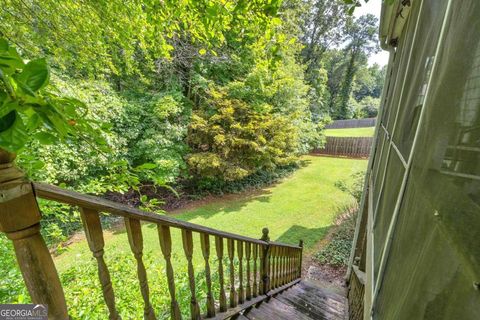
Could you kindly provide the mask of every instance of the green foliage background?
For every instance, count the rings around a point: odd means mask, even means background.
[[[324,143],[323,126],[334,118],[374,116],[378,106],[384,70],[378,66],[367,67],[368,56],[376,50],[373,40],[377,21],[372,17],[357,19],[347,15],[356,1],[298,0],[253,0],[111,1],[64,1],[2,0],[0,8],[0,148],[17,153],[16,161],[30,179],[98,195],[133,192],[146,209],[158,211],[159,198],[150,199],[143,192],[143,187],[166,188],[188,186],[195,192],[230,192],[271,181],[290,172],[298,165],[299,157]],[[59,244],[80,227],[78,211],[66,206],[42,200],[42,230],[49,246],[61,250]],[[16,279],[20,279],[9,242],[0,236],[0,263],[3,267],[0,300],[26,300],[25,288]],[[63,279],[67,283],[74,281],[74,275],[87,282],[92,278],[93,270],[77,270]],[[119,271],[126,260],[110,261]],[[327,20],[324,12],[332,12]]]

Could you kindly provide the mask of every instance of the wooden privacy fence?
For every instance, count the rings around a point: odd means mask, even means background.
[[[142,221],[156,224],[159,238],[159,247],[164,259],[170,297],[170,313],[172,319],[181,319],[174,278],[174,269],[171,261],[172,253],[171,228],[181,229],[183,249],[187,261],[190,295],[190,319],[210,318],[224,319],[232,316],[286,289],[300,281],[302,257],[302,241],[298,246],[269,241],[268,229],[262,229],[263,236],[260,240],[209,228],[164,216],[146,212],[96,197],[62,189],[54,186],[26,181],[20,171],[11,164],[15,156],[0,150],[0,231],[4,232],[13,243],[18,263],[33,303],[48,305],[49,319],[68,319],[68,308],[55,266],[40,231],[41,216],[36,197],[47,199],[79,207],[88,245],[96,260],[102,293],[109,313],[109,319],[121,319],[120,314],[116,307],[116,300],[109,270],[104,258],[104,240],[100,217],[102,212],[117,216],[123,217],[131,250],[136,260],[139,288],[115,288],[126,290],[140,290],[144,303],[144,319],[156,319],[155,310],[150,301],[149,285],[145,266],[142,259],[143,251]],[[197,299],[194,266],[192,262],[194,237],[200,237],[200,248],[204,261],[204,274],[207,288],[206,303],[207,314],[201,315]],[[219,295],[214,297],[212,291],[212,282],[210,258],[214,254],[217,258]],[[225,284],[224,268],[229,268],[229,288]],[[210,251],[213,242],[216,253]],[[224,257],[228,258],[228,264],[224,266]]]
[[[325,126],[326,129],[334,129],[351,128],[370,127],[374,127],[376,123],[376,118],[366,118],[364,119],[355,119],[341,120],[337,120],[332,123]]]
[[[315,151],[319,153],[337,156],[356,157],[362,158],[369,157],[373,139],[372,137],[332,137],[326,136],[326,142],[324,147]]]

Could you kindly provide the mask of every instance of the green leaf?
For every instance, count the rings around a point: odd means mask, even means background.
[[[7,150],[11,152],[17,152],[22,149],[29,137],[24,124],[22,120],[15,111],[13,111],[15,118],[14,123],[7,130],[0,132],[0,147]]]
[[[14,123],[16,119],[16,115],[17,116],[15,111],[10,111],[10,112],[1,118],[0,119],[0,132],[2,132],[8,130]]]
[[[18,106],[16,102],[9,101],[5,103],[3,103],[0,107],[0,118],[7,116],[10,113],[14,110],[15,110],[17,106]],[[0,92],[0,103],[6,101],[2,101],[2,98],[4,94],[3,92]]]
[[[23,71],[15,78],[24,84],[33,91],[37,91],[44,87],[48,84],[49,80],[49,70],[45,59],[37,59],[31,61],[27,63]]]
[[[0,38],[0,52],[7,52],[9,47],[8,41],[5,39],[4,38]]]
[[[0,38],[0,68],[5,74],[9,75],[13,73],[18,69],[22,69],[24,65],[23,61],[14,47],[10,47],[5,39]]]
[[[157,168],[157,165],[153,163],[145,163],[141,165],[140,165],[135,168],[135,170],[149,170]]]
[[[45,132],[40,132],[36,134],[35,134],[34,138],[40,142],[40,143],[48,145],[50,144],[54,144],[58,139],[53,135],[49,133]]]

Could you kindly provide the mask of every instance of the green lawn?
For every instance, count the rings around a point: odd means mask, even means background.
[[[335,129],[326,129],[325,131],[325,135],[327,136],[340,137],[372,137],[374,134],[374,127],[366,127],[364,128],[357,128]]]
[[[259,191],[231,197],[221,198],[174,216],[177,218],[206,226],[247,236],[259,238],[263,227],[269,227],[271,239],[289,243],[297,244],[300,239],[304,239],[307,252],[312,250],[313,245],[324,237],[328,229],[343,206],[351,204],[353,200],[351,196],[335,187],[335,182],[341,179],[348,179],[351,174],[366,168],[367,160],[360,160],[313,156],[305,156],[306,166],[276,185]],[[55,258],[55,262],[60,272],[66,293],[68,303],[75,317],[89,319],[92,315],[105,313],[96,272],[96,264],[89,251],[86,243],[82,241],[71,245],[68,251]],[[127,236],[123,230],[113,232],[106,232],[105,256],[111,272],[113,285],[118,300],[124,303],[119,308],[125,318],[142,317],[141,298],[137,285],[135,263],[129,248]],[[156,226],[146,223],[143,227],[145,259],[154,305],[162,306],[160,318],[168,317],[168,294],[165,277],[164,261],[161,256]],[[189,304],[188,283],[186,276],[186,265],[179,231],[172,228],[173,252],[172,259],[176,275],[176,284],[183,312],[187,313]],[[203,261],[199,247],[198,234],[194,234],[194,256],[195,272],[203,271]],[[218,267],[213,257],[211,263],[213,272]],[[214,256],[215,250],[212,239],[211,255]],[[199,292],[200,297],[204,297],[204,292]],[[198,276],[199,282],[204,277]],[[219,275],[213,274],[214,279]]]

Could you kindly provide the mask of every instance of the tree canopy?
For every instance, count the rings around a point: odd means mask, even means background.
[[[297,164],[299,156],[324,144],[323,126],[329,119],[374,116],[378,107],[384,71],[379,65],[368,66],[368,57],[377,50],[376,39],[377,19],[371,15],[355,18],[350,14],[357,1],[293,0],[261,0],[103,1],[3,0],[0,10],[0,148],[19,154],[17,162],[31,178],[94,193],[123,192],[133,189],[141,194],[143,184],[159,186],[185,184],[221,189],[233,182],[240,182],[259,174],[269,174]]]

